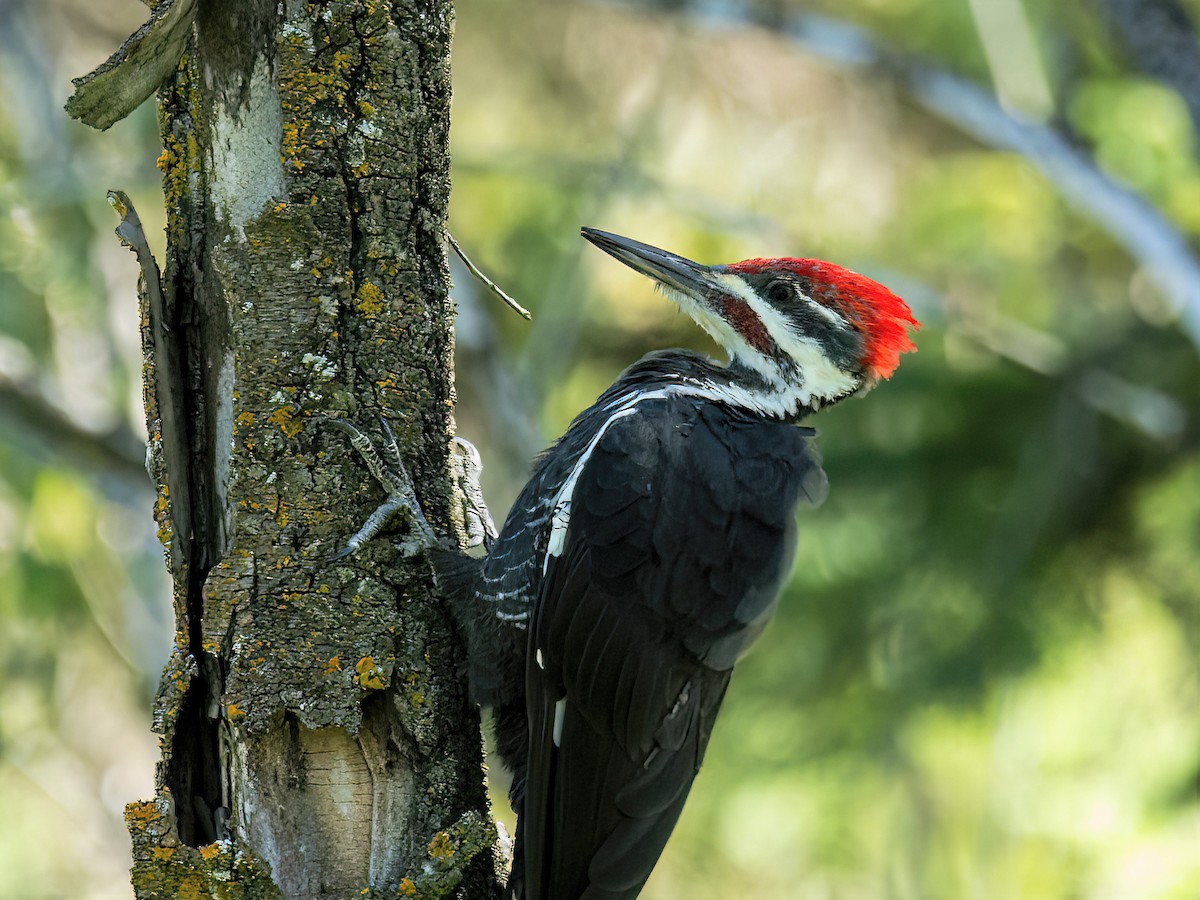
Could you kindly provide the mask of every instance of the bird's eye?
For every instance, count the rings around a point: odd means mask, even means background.
[[[767,288],[766,294],[768,299],[775,303],[785,303],[794,299],[794,289],[788,282],[781,280],[777,280],[770,283]]]

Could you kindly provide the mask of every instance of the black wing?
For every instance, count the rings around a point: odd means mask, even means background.
[[[526,672],[530,748],[521,842],[527,900],[614,900],[635,897],[652,870],[679,815],[700,763],[735,661],[767,623],[794,547],[794,509],[799,499],[822,500],[826,484],[809,430],[754,419],[684,399],[649,400],[608,426],[590,454],[572,493],[569,523],[559,555],[549,557],[532,622]]]

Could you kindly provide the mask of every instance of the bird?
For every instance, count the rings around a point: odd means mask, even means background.
[[[401,485],[380,511],[408,504],[465,637],[471,696],[492,711],[496,749],[513,776],[509,799],[517,818],[506,900],[626,900],[637,897],[662,853],[698,773],[735,665],[764,629],[774,612],[797,545],[798,509],[821,504],[829,488],[812,427],[800,423],[818,410],[865,392],[893,374],[919,325],[908,305],[882,284],[836,264],[807,258],[755,258],[712,267],[617,234],[585,227],[581,237],[646,277],[725,350],[724,362],[680,349],[653,351],[630,365],[538,459],[498,533],[485,509],[473,515],[482,557],[434,540],[404,473],[381,482]],[[351,541],[350,551],[378,530],[381,513]],[[478,456],[463,442],[467,472],[478,472]],[[357,447],[367,441],[348,426]]]
[[[518,816],[507,896],[513,900],[624,900],[638,895],[662,852],[698,772],[735,664],[768,624],[793,558],[799,505],[821,503],[828,489],[813,429],[799,423],[817,410],[868,390],[894,373],[918,323],[906,303],[879,283],[840,266],[813,259],[761,258],[711,267],[617,234],[583,227],[583,238],[652,281],[726,351],[725,363],[683,349],[652,352],[628,367],[540,458],[483,559],[441,558],[468,636],[472,696],[493,709],[498,753],[514,774],[510,800]]]

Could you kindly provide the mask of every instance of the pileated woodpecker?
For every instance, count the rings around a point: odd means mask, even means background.
[[[866,390],[893,373],[917,323],[906,303],[874,281],[836,265],[811,259],[757,259],[710,267],[624,237],[584,227],[585,239],[651,279],[729,352],[726,365],[680,349],[651,353],[629,367],[541,458],[483,559],[435,549],[436,563],[468,637],[472,692],[477,702],[493,707],[499,753],[515,775],[510,797],[518,818],[508,896],[514,900],[614,900],[637,897],[668,840],[702,761],[734,664],[767,625],[795,550],[797,505],[821,503],[828,489],[812,430],[796,423],[821,408]],[[417,506],[412,511],[425,534],[430,534]]]

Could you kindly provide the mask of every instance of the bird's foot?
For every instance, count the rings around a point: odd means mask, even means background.
[[[451,456],[452,474],[456,487],[456,498],[466,540],[464,550],[482,546],[486,551],[490,549],[497,536],[497,530],[484,500],[480,483],[482,464],[479,453],[469,441],[456,436],[453,440]]]
[[[334,557],[341,558],[352,554],[379,534],[392,519],[403,513],[411,525],[409,536],[398,545],[404,555],[411,556],[443,545],[426,518],[417,498],[414,483],[402,460],[393,434],[386,420],[380,416],[380,427],[383,435],[382,454],[362,431],[342,419],[330,419],[329,423],[346,434],[374,477],[387,492],[387,497]],[[451,473],[456,489],[457,511],[465,539],[464,550],[481,546],[489,550],[497,535],[497,530],[484,500],[480,483],[482,464],[479,453],[469,441],[455,436],[451,450]]]
[[[382,456],[368,437],[358,429],[344,420],[329,419],[330,424],[347,434],[352,445],[362,458],[373,476],[387,492],[387,498],[371,514],[334,558],[342,558],[354,553],[377,535],[397,515],[403,513],[410,524],[409,536],[397,546],[405,556],[412,556],[442,544],[426,518],[417,499],[414,483],[403,462],[393,435],[385,419],[380,418],[384,452]]]

